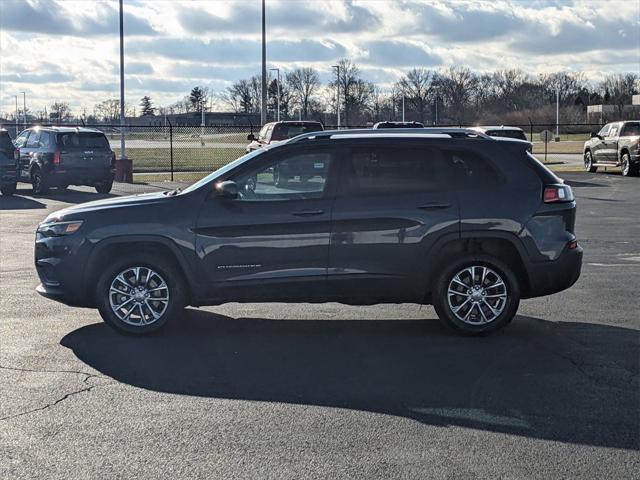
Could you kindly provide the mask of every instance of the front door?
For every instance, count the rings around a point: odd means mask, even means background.
[[[378,142],[351,147],[345,158],[333,213],[329,274],[330,290],[336,295],[377,301],[392,300],[419,301],[424,295],[427,254],[435,241],[443,235],[459,236],[459,210],[451,167],[439,151],[419,143],[409,144],[405,142],[395,145],[388,141],[383,144]]]
[[[308,146],[304,149],[296,148],[279,149],[259,156],[247,166],[224,179],[236,181],[240,191],[238,199],[219,198],[213,192],[204,203],[197,222],[197,253],[202,260],[210,299],[225,298],[243,301],[309,299],[322,296],[325,287],[329,250],[331,213],[333,200],[331,175],[336,163],[334,150],[327,148],[316,149],[310,153]]]

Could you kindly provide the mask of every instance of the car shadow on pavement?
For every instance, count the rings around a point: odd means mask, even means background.
[[[60,341],[84,363],[119,382],[154,391],[218,398],[346,408],[399,416],[445,428],[454,426],[498,432],[540,439],[624,449],[639,448],[638,330],[584,323],[553,322],[520,315],[507,330],[481,338],[458,337],[433,320],[278,320],[255,318],[231,318],[200,310],[187,310],[182,320],[149,337],[120,336],[104,324],[88,325],[70,333]]]
[[[42,209],[47,208],[45,204],[36,200],[29,198],[23,197],[18,194],[10,196],[0,196],[0,211],[5,210],[17,210],[38,209]]]
[[[118,196],[113,194],[102,194],[95,192],[80,191],[75,189],[61,190],[54,188],[50,189],[45,195],[35,195],[30,188],[17,189],[16,196],[12,197],[14,198],[32,202],[39,203],[38,200],[46,201],[49,200],[57,201],[72,204],[77,204],[114,197]],[[1,208],[8,209],[17,208],[12,206],[6,207],[0,207]],[[42,207],[30,207],[33,208],[45,208],[46,204],[42,203]]]

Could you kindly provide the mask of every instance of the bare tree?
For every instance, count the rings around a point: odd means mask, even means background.
[[[444,102],[447,108],[447,114],[455,123],[464,123],[470,119],[469,111],[471,106],[471,101],[475,93],[478,82],[477,76],[469,69],[465,67],[451,67],[441,73],[437,74],[433,80],[433,83]]]
[[[408,106],[410,111],[415,112],[416,120],[423,122],[426,120],[428,110],[434,95],[431,83],[433,72],[423,68],[415,68],[406,73],[397,83],[397,88],[405,98],[405,114]]]
[[[294,100],[305,119],[309,117],[311,103],[313,98],[317,93],[320,83],[319,75],[315,69],[311,68],[298,68],[286,74],[286,80],[290,87]]]
[[[70,117],[70,109],[68,103],[64,102],[55,102],[50,105],[50,119],[54,119],[60,121],[64,120]]]
[[[261,81],[258,76],[254,76],[249,79],[239,80],[229,87],[223,96],[225,103],[232,108],[234,112],[241,113],[259,113],[260,109],[261,89]]]
[[[606,76],[599,86],[605,100],[616,106],[618,116],[622,119],[624,112],[623,106],[631,103],[632,95],[637,94],[640,87],[640,77],[634,73],[626,73],[622,74],[614,74]]]

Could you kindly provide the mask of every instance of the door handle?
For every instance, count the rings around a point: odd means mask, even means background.
[[[451,205],[450,203],[438,202],[429,202],[427,203],[422,205],[417,208],[424,210],[449,208]]]
[[[311,216],[324,214],[324,210],[318,209],[315,210],[311,209],[307,209],[298,211],[292,213],[292,215],[299,216]]]

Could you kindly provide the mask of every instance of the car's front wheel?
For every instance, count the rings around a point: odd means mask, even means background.
[[[100,276],[96,288],[96,303],[103,320],[118,331],[136,334],[145,334],[160,329],[170,320],[180,315],[185,305],[184,283],[177,266],[157,255],[143,253],[127,256],[111,264]]]
[[[584,155],[584,162],[585,170],[590,173],[594,173],[597,171],[597,167],[593,165],[593,157],[591,151],[587,151]]]
[[[443,270],[436,283],[433,299],[434,306],[440,319],[460,333],[474,335],[491,332],[506,326],[514,317],[518,309],[520,297],[520,287],[516,276],[511,268],[501,260],[482,254],[470,254],[453,262]]]

